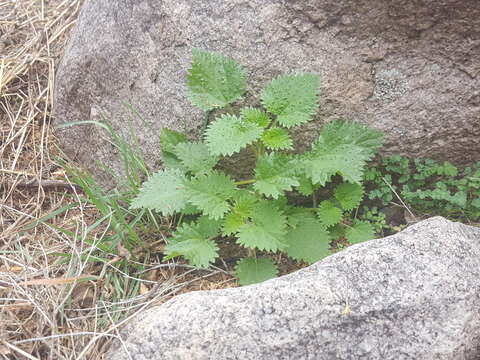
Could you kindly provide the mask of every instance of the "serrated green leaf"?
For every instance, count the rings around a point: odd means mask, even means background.
[[[337,186],[334,191],[334,195],[337,200],[340,204],[344,210],[350,210],[358,207],[362,199],[364,194],[363,188],[360,184],[346,183],[342,183]]]
[[[163,167],[166,169],[175,169],[179,170],[183,173],[187,172],[187,170],[179,159],[174,155],[170,153],[163,153],[162,156]]]
[[[160,134],[160,144],[162,155],[162,159],[164,167],[168,169],[179,169],[184,172],[186,170],[181,162],[175,154],[175,148],[177,144],[183,143],[187,141],[187,137],[182,133],[165,128],[162,128]]]
[[[318,208],[317,213],[320,221],[327,227],[334,225],[340,222],[343,216],[342,210],[335,206],[331,201],[326,200],[321,202]]]
[[[348,241],[352,244],[354,244],[373,239],[375,236],[373,228],[370,223],[358,221],[352,226],[347,229],[345,235]]]
[[[341,119],[337,119],[326,124],[322,130],[319,138],[317,142],[323,144],[330,146],[334,146],[338,144],[349,144],[357,146],[361,152],[365,154],[369,159],[374,156],[377,151],[383,144],[383,136],[382,132],[364,125],[360,123]]]
[[[287,244],[286,253],[294,259],[306,261],[307,263],[311,264],[322,259],[330,254],[330,239],[329,234],[323,225],[316,220],[311,218],[304,218],[297,226],[289,231],[286,236]]]
[[[329,233],[331,239],[336,239],[345,237],[345,227],[343,224],[339,223],[337,224],[332,226],[327,229]]]
[[[382,145],[382,134],[376,130],[371,129],[358,123],[341,120],[335,120],[326,125],[311,150],[302,157],[305,174],[311,179],[314,184],[324,185],[336,174],[340,174],[346,181],[360,184],[363,176],[363,169],[367,161],[371,159],[375,152]]]
[[[185,175],[178,169],[165,169],[155,174],[151,177],[143,184],[137,197],[132,202],[130,208],[139,208],[143,207],[161,212],[164,215],[171,215],[175,212],[179,212],[186,206],[187,202],[183,183],[185,179]]]
[[[279,199],[270,199],[269,198],[268,203],[277,208],[282,212],[286,213],[285,212],[288,208],[288,199],[285,196],[281,197],[277,198]]]
[[[266,112],[263,111],[259,109],[250,107],[246,107],[248,108],[243,108],[241,111],[241,116],[244,121],[254,123],[263,128],[265,128],[270,124],[271,120]]]
[[[294,169],[291,164],[292,162],[291,158],[282,154],[271,153],[258,158],[257,161],[255,171],[255,182],[253,186],[255,190],[264,195],[272,197],[276,199],[286,191],[291,191],[293,186],[298,186],[299,184],[294,172]]]
[[[268,111],[276,115],[278,123],[285,127],[290,128],[301,124],[310,121],[318,108],[318,95],[320,80],[318,74],[308,73],[300,73],[298,74],[290,74],[282,75],[271,81],[264,90],[261,97],[263,104]]]
[[[298,207],[288,206],[285,211],[285,215],[287,216],[287,221],[288,225],[292,228],[295,228],[306,219],[314,220],[315,221],[316,219],[314,213],[309,209],[301,207]]]
[[[166,260],[176,257],[181,256],[185,257],[192,265],[203,268],[208,267],[218,256],[218,248],[215,242],[202,234],[202,226],[198,224],[183,224],[174,234],[165,248]]]
[[[182,210],[181,212],[185,215],[196,215],[201,213],[202,211],[199,209],[194,205],[188,202],[187,202],[185,206]]]
[[[357,147],[349,144],[343,144],[333,147],[326,147],[322,145],[318,145],[309,153],[303,155],[305,169],[305,173],[312,181],[312,183],[323,186],[330,181],[332,176],[339,174],[347,181],[356,182],[360,182],[362,178],[362,171],[366,161],[366,157],[359,152]]]
[[[200,233],[206,238],[214,238],[220,235],[221,221],[222,220],[216,220],[212,219],[205,215],[200,217],[196,220],[197,227],[199,232]]]
[[[299,187],[298,185],[297,189],[301,194],[305,196],[309,196],[313,194],[313,192],[319,187],[314,185],[313,186],[311,179],[307,178],[306,175],[302,174],[298,176],[297,176],[299,183]]]
[[[266,148],[272,150],[279,150],[292,149],[293,142],[288,133],[284,128],[273,127],[264,132],[262,136],[262,141]]]
[[[188,260],[191,265],[202,268],[207,268],[218,256],[218,248],[213,240],[207,239],[193,238],[193,239],[177,242],[170,242],[165,248],[165,254],[168,255],[163,258],[166,260],[176,257],[181,256]]]
[[[253,191],[245,189],[238,189],[232,199],[236,202],[249,202],[253,203],[257,201],[258,199],[256,195]]]
[[[187,200],[204,212],[203,213],[213,219],[219,219],[223,217],[225,213],[229,211],[230,206],[227,200],[231,198],[235,192],[235,185],[231,178],[220,172],[216,171],[212,171],[205,175],[200,175],[190,180],[184,181]]]
[[[211,155],[206,145],[202,143],[185,142],[185,143],[176,144],[174,152],[176,156],[182,163],[187,170],[195,174],[201,173],[205,173],[209,171],[216,165],[219,160],[217,156]]]
[[[224,236],[228,236],[238,232],[241,226],[245,224],[246,217],[239,213],[233,211],[229,213],[228,213],[225,217],[222,228],[222,233]]]
[[[160,132],[160,145],[162,153],[169,153],[174,154],[176,145],[182,143],[187,142],[187,138],[185,134],[166,128],[162,128]]]
[[[213,53],[197,49],[192,49],[192,66],[187,76],[188,95],[192,103],[196,106],[205,111],[223,107],[241,98],[245,91],[245,75],[243,69],[233,59]]]
[[[247,257],[249,258],[244,258],[237,262],[236,267],[235,265],[236,274],[239,280],[239,285],[247,285],[259,283],[267,280],[276,277],[278,273],[278,269],[272,260],[268,258],[259,258]]]
[[[258,200],[254,195],[245,190],[237,191],[234,197],[235,203],[233,207],[231,212],[226,215],[223,223],[222,232],[226,236],[236,233],[240,228],[246,222],[248,218],[251,214],[253,206]]]
[[[250,215],[251,221],[241,226],[238,232],[238,236],[237,243],[248,248],[257,249],[275,252],[284,248],[286,229],[286,216],[268,201],[261,201],[253,206],[251,216]]]
[[[261,127],[252,122],[246,122],[233,115],[224,114],[210,124],[205,133],[205,140],[211,154],[216,155],[232,155],[248,145],[259,139],[264,130]]]

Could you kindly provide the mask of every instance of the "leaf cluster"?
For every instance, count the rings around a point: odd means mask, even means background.
[[[312,263],[330,254],[331,241],[340,237],[354,243],[374,238],[374,230],[368,222],[347,220],[352,212],[358,207],[364,196],[363,179],[365,166],[382,144],[383,138],[380,132],[355,122],[339,119],[325,125],[310,149],[300,154],[294,154],[290,129],[311,121],[318,110],[320,79],[315,73],[288,73],[277,77],[268,83],[260,95],[262,107],[244,107],[234,113],[224,113],[216,117],[206,128],[201,142],[189,142],[185,135],[165,128],[159,137],[165,167],[146,181],[130,207],[152,209],[166,216],[178,215],[178,226],[166,247],[167,259],[182,256],[195,266],[207,267],[218,259],[218,242],[224,236],[233,237],[239,246],[245,248],[249,256],[240,260],[235,267],[241,284],[250,284],[276,276],[278,270],[271,258],[259,254],[283,252],[295,260]],[[195,49],[192,55],[192,65],[187,77],[188,93],[192,103],[205,111],[226,107],[241,99],[246,89],[244,70],[233,59]],[[234,179],[217,166],[220,159],[243,151],[249,151],[256,156],[251,179]],[[288,202],[294,192],[310,200],[312,206],[303,208]]]
[[[367,189],[367,197],[378,202],[381,207],[390,203],[394,198],[394,191],[409,205],[418,211],[456,218],[461,217],[476,221],[480,218],[480,162],[460,170],[448,161],[440,163],[430,159],[410,159],[396,155],[384,159],[376,166],[366,170],[364,176],[365,185]]]

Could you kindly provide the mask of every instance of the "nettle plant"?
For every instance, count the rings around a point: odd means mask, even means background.
[[[289,130],[312,120],[318,109],[320,77],[313,73],[289,73],[273,79],[261,93],[261,107],[243,107],[235,113],[223,113],[206,126],[201,143],[189,141],[184,134],[163,128],[160,136],[164,167],[145,182],[130,207],[154,209],[165,216],[178,215],[179,224],[165,248],[166,259],[182,256],[195,266],[206,268],[218,258],[218,242],[223,237],[233,237],[238,245],[247,249],[247,256],[238,261],[234,269],[241,285],[259,282],[276,276],[278,271],[274,261],[265,254],[283,252],[295,260],[313,263],[330,254],[330,242],[340,237],[346,238],[351,244],[374,238],[373,228],[366,222],[350,221],[350,213],[359,206],[364,194],[361,182],[365,165],[373,156],[384,140],[381,133],[355,122],[338,120],[326,124],[311,149],[301,154],[295,154]],[[246,91],[245,72],[233,59],[194,48],[192,55],[192,65],[187,77],[189,98],[193,104],[208,113],[215,109],[225,108],[239,101]],[[255,166],[249,179],[234,179],[217,166],[220,160],[245,150],[255,154]],[[289,202],[295,192],[299,195],[311,200],[311,207],[301,207]],[[317,200],[320,193],[324,196]]]

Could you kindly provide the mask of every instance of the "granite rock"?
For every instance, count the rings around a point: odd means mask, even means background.
[[[271,0],[200,1],[179,0],[86,0],[60,65],[56,80],[54,107],[57,125],[84,120],[103,121],[103,114],[112,124],[114,129],[133,142],[134,133],[151,168],[161,167],[158,136],[161,127],[184,130],[193,137],[197,137],[204,115],[190,104],[186,96],[185,78],[193,46],[233,57],[246,68],[249,84],[247,102],[257,104],[259,91],[273,77],[288,71],[311,71],[321,74],[321,109],[316,121],[298,131],[295,137],[300,149],[307,148],[324,123],[338,117],[345,117],[365,123],[386,132],[385,154],[400,154],[451,161],[456,164],[464,164],[479,160],[480,146],[480,4],[478,0]],[[58,131],[59,139],[68,154],[95,172],[96,177],[107,183],[108,177],[96,164],[98,160],[120,171],[121,166],[116,150],[105,138],[101,128],[91,125],[64,128]],[[123,102],[128,102],[142,114],[143,119],[134,116]]]
[[[472,360],[480,358],[480,229],[436,217],[418,223],[395,235],[354,245],[311,266],[291,274],[256,285],[221,290],[194,292],[180,295],[160,306],[149,309],[133,320],[121,334],[131,360],[256,359],[437,359],[448,360],[453,359]],[[129,358],[121,344],[117,343],[112,346],[107,359],[123,360]]]

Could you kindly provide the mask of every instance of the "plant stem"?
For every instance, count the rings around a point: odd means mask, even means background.
[[[256,156],[257,158],[264,155],[265,151],[265,149],[262,142],[260,140],[257,145],[257,152]]]
[[[204,120],[202,127],[201,134],[203,139],[203,136],[208,125],[209,120],[209,116],[211,112],[211,110],[207,110],[209,111],[205,111],[205,115]]]
[[[248,180],[244,180],[236,182],[235,181],[235,185],[239,186],[240,185],[245,185],[255,183],[256,180],[254,179],[250,179]]]
[[[316,208],[317,206],[317,200],[316,193],[314,190],[312,194],[312,199],[313,207]]]

